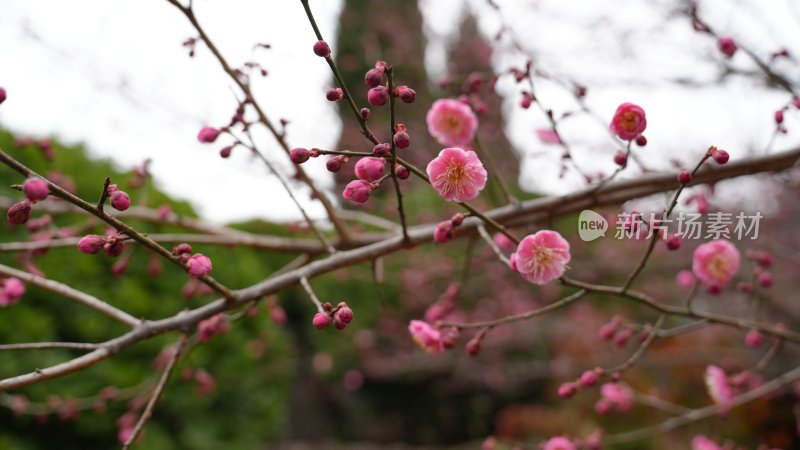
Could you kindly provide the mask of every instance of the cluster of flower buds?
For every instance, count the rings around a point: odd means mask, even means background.
[[[0,307],[6,307],[11,306],[19,302],[26,290],[25,286],[22,281],[17,278],[11,277],[12,278],[0,279]]]
[[[32,205],[47,198],[49,194],[49,186],[47,182],[41,178],[37,177],[31,177],[26,179],[22,186],[22,190],[27,198],[10,206],[6,214],[8,222],[13,225],[20,225],[25,224],[30,220],[32,212]]]
[[[602,368],[597,367],[593,369],[585,371],[578,379],[570,382],[566,382],[560,385],[558,389],[558,396],[565,399],[570,398],[576,394],[579,389],[586,387],[592,387],[596,385],[605,372]]]
[[[443,244],[452,241],[455,236],[455,228],[461,225],[464,219],[464,215],[460,213],[456,213],[450,220],[443,221],[438,224],[434,230],[433,238],[436,243]]]
[[[614,316],[611,321],[601,326],[599,333],[599,337],[604,340],[609,342],[613,342],[616,347],[624,347],[631,339],[636,334],[637,330],[632,326],[623,322],[622,318],[618,316]],[[648,324],[639,332],[639,340],[644,341],[649,335],[653,327]]]
[[[218,335],[228,332],[231,327],[230,323],[226,320],[224,313],[219,313],[205,320],[199,322],[197,326],[197,334],[199,342],[205,342]]]
[[[320,330],[327,328],[332,321],[335,328],[339,330],[345,329],[349,323],[351,323],[353,319],[353,310],[344,302],[340,302],[335,308],[329,303],[323,303],[323,311],[318,312],[314,317],[312,321],[314,327]]]
[[[201,278],[209,275],[213,268],[211,259],[201,253],[192,254],[192,246],[186,243],[182,243],[173,248],[172,253],[179,261],[186,265],[187,270],[190,275],[195,278]]]
[[[106,236],[102,236],[90,234],[85,236],[78,241],[77,247],[80,252],[87,254],[95,254],[102,250],[104,250],[109,257],[118,257],[124,251],[124,242],[128,237],[117,233]]]

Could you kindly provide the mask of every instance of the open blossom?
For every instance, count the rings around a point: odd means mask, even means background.
[[[698,435],[693,438],[691,442],[691,450],[723,450],[723,448],[715,442],[703,435]]]
[[[431,108],[426,115],[426,120],[429,132],[441,145],[454,146],[465,145],[471,143],[474,138],[478,125],[478,120],[476,115],[468,105],[460,101],[452,99],[441,99],[434,102]]]
[[[621,139],[626,140],[632,140],[638,137],[645,129],[647,124],[644,110],[640,106],[627,102],[621,104],[616,111],[612,119],[610,126],[611,131]]]
[[[723,369],[713,365],[707,367],[704,378],[708,393],[715,403],[722,405],[725,405],[729,403],[733,400],[733,392],[728,382],[726,374]]]
[[[698,279],[707,285],[718,286],[722,286],[729,282],[738,271],[740,266],[740,253],[730,241],[723,239],[719,239],[700,245],[694,252],[692,268],[693,272]]]
[[[569,243],[557,232],[549,230],[542,230],[534,234],[526,236],[520,243],[511,258],[512,264],[512,269],[517,271],[527,280],[536,284],[545,284],[562,276],[571,258]]]
[[[546,442],[544,446],[544,450],[577,450],[577,446],[570,440],[566,437],[558,436],[550,439]]]
[[[558,133],[553,130],[549,129],[537,129],[536,132],[539,138],[543,143],[548,144],[561,144],[562,141]]]
[[[476,198],[481,190],[486,186],[488,173],[474,151],[466,151],[460,148],[445,148],[428,165],[426,171],[432,185],[438,194],[446,200],[451,201],[463,202]]]
[[[628,411],[633,407],[634,401],[634,397],[633,393],[629,387],[621,383],[604,383],[601,388],[601,398],[596,406],[597,411],[603,410],[607,411],[613,408],[617,409],[619,412],[624,413]]]
[[[441,352],[444,348],[441,332],[426,322],[417,320],[412,320],[409,325],[409,330],[415,342],[426,351],[431,354],[436,354]]]

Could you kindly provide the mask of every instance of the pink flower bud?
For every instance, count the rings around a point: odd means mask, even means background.
[[[349,307],[345,306],[336,311],[335,316],[337,318],[343,322],[346,325],[352,322],[353,318],[353,311]]]
[[[580,380],[581,384],[587,387],[594,386],[599,380],[599,376],[602,372],[602,369],[598,370],[596,368],[592,370],[588,370],[584,372],[581,376]]]
[[[460,213],[457,213],[452,216],[450,220],[453,227],[457,227],[461,225],[465,219],[464,215]]]
[[[627,159],[628,157],[626,152],[621,151],[617,151],[614,156],[614,163],[620,166],[625,166],[627,163]]]
[[[329,45],[325,41],[321,40],[314,43],[313,50],[316,55],[320,57],[326,58],[330,55],[331,51]]]
[[[647,138],[643,135],[639,135],[636,139],[635,141],[638,146],[643,147],[647,145]]]
[[[577,392],[577,388],[575,384],[570,382],[566,382],[559,386],[558,391],[558,396],[564,399],[571,398]]]
[[[46,199],[49,194],[49,186],[42,178],[32,177],[25,180],[23,187],[23,191],[28,199],[32,202],[35,202]]]
[[[773,276],[768,272],[762,272],[757,275],[757,280],[760,286],[764,288],[768,288],[772,286],[773,284]]]
[[[721,52],[728,58],[732,58],[737,51],[738,47],[735,41],[731,37],[725,36],[721,36],[718,41],[718,47]]]
[[[21,225],[26,223],[30,218],[32,210],[30,201],[26,199],[26,200],[14,204],[7,210],[7,219],[10,224],[15,225]]]
[[[106,238],[102,236],[94,235],[89,234],[85,236],[79,240],[77,246],[80,252],[87,254],[96,254],[102,249],[106,242]]]
[[[409,178],[410,174],[410,170],[404,166],[397,164],[395,167],[395,174],[399,180],[405,180]]]
[[[226,158],[230,157],[231,154],[233,149],[233,146],[226,146],[221,149],[219,153],[222,158]]]
[[[175,256],[179,256],[183,254],[189,254],[192,252],[192,248],[190,244],[186,243],[181,243],[173,248],[172,253]]]
[[[369,90],[368,95],[368,103],[373,106],[382,106],[387,102],[389,97],[388,90],[385,86],[377,86]]]
[[[416,92],[412,89],[404,85],[402,85],[395,88],[395,94],[399,99],[405,103],[413,103],[416,98]]]
[[[334,327],[339,330],[342,330],[346,328],[347,324],[337,315],[335,315],[333,321]]]
[[[383,157],[388,156],[391,152],[391,145],[387,143],[380,143],[373,146],[372,154],[377,157]]]
[[[752,283],[742,281],[737,284],[736,288],[740,291],[746,293],[752,293],[754,289],[754,287]]]
[[[404,149],[410,146],[410,138],[409,134],[405,131],[401,131],[394,134],[393,139],[395,146],[399,148]]]
[[[338,88],[331,88],[326,91],[326,99],[333,102],[338,101],[344,98],[344,93],[342,89],[337,87]]]
[[[442,345],[446,348],[453,348],[460,334],[459,328],[452,327],[446,332],[442,334],[441,339]]]
[[[668,250],[673,251],[674,251],[680,248],[682,241],[681,237],[677,235],[674,235],[667,239],[666,244]]]
[[[211,143],[215,142],[219,135],[220,131],[216,129],[209,127],[203,127],[199,132],[197,136],[198,141],[202,143]]]
[[[679,173],[677,177],[679,182],[683,184],[687,184],[691,182],[692,180],[692,175],[688,170],[684,169],[682,169]]]
[[[480,351],[480,341],[479,336],[472,339],[467,343],[465,348],[468,355],[472,357],[477,356]]]
[[[371,182],[379,180],[384,175],[386,163],[385,159],[368,157],[366,158],[361,158],[355,165],[354,171],[356,176],[360,179],[366,181]]]
[[[764,339],[763,335],[757,330],[750,330],[745,337],[745,344],[749,347],[753,348],[758,347],[763,343]]]
[[[347,161],[347,157],[343,155],[338,155],[330,158],[326,161],[326,169],[330,172],[334,173],[339,172]]]
[[[443,221],[438,224],[434,230],[433,237],[435,242],[439,244],[443,244],[451,241],[455,237],[454,230],[453,226],[451,221]]]
[[[372,185],[366,181],[360,180],[353,180],[347,184],[342,194],[345,199],[361,204],[365,203],[370,197],[372,190]]]
[[[520,107],[524,109],[528,109],[531,105],[534,98],[533,97],[529,92],[523,92],[522,96],[522,100],[520,102]]]
[[[295,164],[301,164],[305,162],[310,158],[310,154],[308,150],[304,148],[293,148],[290,153],[290,157],[291,161]]]
[[[716,150],[716,147],[714,152],[713,150],[712,155],[713,159],[719,164],[721,165],[726,164],[729,160],[729,153],[724,150]]]
[[[123,253],[124,247],[124,243],[121,241],[116,241],[112,242],[107,242],[104,246],[104,250],[109,257],[117,257]]]
[[[634,330],[627,328],[620,331],[616,336],[614,340],[614,344],[618,347],[622,347],[626,345],[632,336],[634,335]]]
[[[603,340],[607,341],[611,341],[615,336],[617,331],[618,325],[617,323],[612,321],[612,322],[604,324],[599,331],[599,335]]]
[[[197,278],[202,277],[209,275],[212,270],[213,266],[211,260],[207,257],[201,253],[197,253],[190,258],[187,263],[187,268],[190,275]]]
[[[0,104],[2,104],[7,98],[7,93],[5,89],[1,87],[0,88]]]
[[[318,312],[313,318],[312,322],[314,327],[320,330],[327,328],[331,322],[331,318],[329,314],[324,312]]]
[[[362,120],[366,120],[365,121],[369,119],[371,115],[371,111],[370,109],[365,107],[360,110],[359,114]]]
[[[10,306],[17,303],[21,299],[25,292],[25,286],[22,281],[16,278],[9,278],[4,281],[0,287],[0,307]]]
[[[378,86],[382,83],[384,74],[384,69],[376,67],[367,71],[365,75],[365,83],[372,88],[374,88]]]
[[[124,211],[128,209],[131,205],[131,200],[128,194],[120,190],[116,190],[111,194],[110,199],[111,206],[115,209],[119,211]]]
[[[774,115],[774,119],[777,124],[779,124],[783,123],[784,119],[784,114],[783,110],[777,110]]]

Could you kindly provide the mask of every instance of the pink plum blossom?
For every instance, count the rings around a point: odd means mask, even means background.
[[[500,248],[504,250],[513,250],[515,246],[514,242],[504,234],[499,232],[493,236],[493,240],[496,245]]]
[[[439,353],[444,349],[442,337],[440,331],[435,328],[426,322],[417,320],[412,320],[409,325],[409,331],[417,344],[426,351],[431,354],[435,354]]]
[[[697,435],[692,439],[691,444],[691,450],[723,450],[723,448],[719,445],[710,439],[703,435]]]
[[[629,387],[621,383],[604,383],[601,388],[601,399],[598,403],[602,402],[606,404],[609,409],[614,408],[623,413],[627,412],[633,407],[634,401],[633,393]]]
[[[740,266],[740,253],[730,241],[723,239],[719,239],[700,245],[694,252],[692,268],[694,275],[701,281],[707,285],[723,286],[729,282],[738,271]]]
[[[705,374],[704,379],[709,395],[717,404],[724,405],[729,404],[733,399],[733,392],[728,382],[726,374],[723,369],[713,365],[707,367]]]
[[[31,177],[26,180],[23,185],[23,190],[27,198],[32,202],[40,201],[46,199],[49,194],[49,187],[46,181],[37,177]]]
[[[544,450],[577,450],[577,446],[570,440],[565,437],[560,436],[551,438],[546,442],[544,446]]]
[[[434,102],[426,117],[427,126],[430,133],[440,144],[448,146],[458,146],[470,144],[475,136],[478,125],[478,120],[476,115],[468,105],[460,101],[452,99],[441,99]]]
[[[539,138],[543,143],[548,144],[555,144],[557,145],[563,143],[558,133],[550,129],[537,129],[536,132]]]
[[[428,176],[433,187],[440,196],[448,201],[464,202],[476,198],[481,190],[485,187],[488,175],[482,163],[474,152],[455,147],[442,149],[438,156],[429,163],[426,170]]]
[[[616,111],[612,119],[610,126],[611,131],[621,139],[626,140],[632,140],[639,136],[645,129],[647,124],[644,110],[640,106],[627,102],[621,104]]]
[[[533,283],[542,285],[562,276],[571,258],[569,243],[557,232],[549,230],[542,230],[534,234],[527,236],[521,241],[511,259],[512,269],[517,271],[527,280]]]

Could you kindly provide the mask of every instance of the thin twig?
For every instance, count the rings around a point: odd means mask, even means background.
[[[155,405],[162,395],[168,381],[174,369],[177,362],[187,343],[187,334],[183,333],[180,337],[173,353],[162,373],[162,374],[151,395],[149,400],[136,425],[133,431],[124,444],[121,450],[128,450],[132,444],[140,434],[148,421],[152,415]]]

